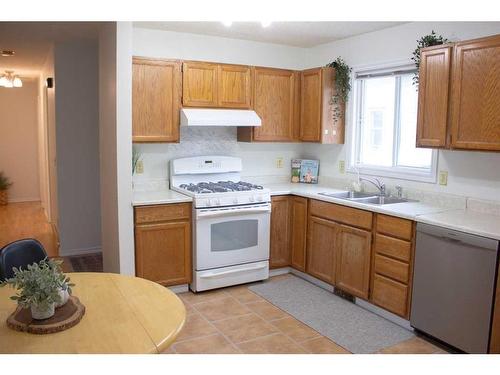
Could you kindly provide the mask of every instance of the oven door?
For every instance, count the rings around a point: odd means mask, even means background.
[[[244,206],[222,207],[210,209],[195,209],[195,229],[194,233],[195,255],[195,270],[204,270],[265,260],[269,260],[269,252],[270,220],[271,206],[269,202],[263,204]]]

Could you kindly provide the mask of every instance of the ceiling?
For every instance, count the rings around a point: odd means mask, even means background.
[[[398,25],[405,22],[274,22],[269,26],[265,28],[258,22],[235,22],[229,27],[225,26],[220,22],[134,22],[134,27],[191,33],[208,35],[286,45],[300,47],[311,47],[341,39]]]
[[[32,77],[37,76],[42,68],[51,45],[56,42],[61,42],[72,39],[85,38],[97,38],[102,23],[94,22],[0,22],[0,50],[14,50],[16,54],[12,57],[4,57],[0,56],[0,74],[7,70],[14,70],[16,74],[26,77]]]

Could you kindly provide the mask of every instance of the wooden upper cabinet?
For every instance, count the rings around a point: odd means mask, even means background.
[[[306,198],[294,196],[290,198],[291,232],[291,266],[301,271],[305,272],[306,268],[306,249],[307,227],[307,221],[308,199]]]
[[[333,285],[335,282],[336,242],[339,224],[331,221],[316,217],[310,215],[308,227],[307,258],[306,269],[307,273],[324,281]]]
[[[134,57],[132,68],[132,129],[134,142],[179,142],[179,114],[181,98],[181,62],[174,61]]]
[[[183,62],[183,105],[191,107],[218,107],[218,82],[217,78],[218,72],[218,64],[202,62]]]
[[[271,230],[270,251],[270,268],[275,268],[289,266],[290,264],[290,198],[287,196],[279,196],[275,197],[272,197]]]
[[[337,238],[336,281],[336,287],[346,291],[358,297],[367,299],[369,295],[371,254],[371,231],[359,229],[344,225],[340,225]]]
[[[331,68],[322,67],[322,68],[309,69],[301,72],[300,117],[300,140],[307,142],[318,142],[332,144],[344,144],[344,128],[345,106],[339,103],[336,119],[334,113],[335,106],[332,102],[332,97],[335,92],[334,84],[335,70]]]
[[[296,139],[297,134],[296,127],[298,124],[296,106],[298,97],[296,80],[298,76],[294,71],[288,70],[256,67],[254,70],[254,93],[253,97],[254,109],[261,119],[263,124],[259,127],[238,128],[238,140],[243,141],[267,141],[290,142]]]
[[[442,147],[446,146],[449,99],[448,101],[452,53],[453,45],[427,47],[421,51],[421,62],[419,72],[418,103],[417,130],[417,147]]]
[[[220,64],[218,67],[218,106],[226,108],[240,108],[244,109],[251,108],[252,104],[252,70],[250,66],[230,65]]]
[[[452,74],[453,80],[452,88],[451,123],[451,147],[461,149],[500,151],[500,35],[456,43]]]

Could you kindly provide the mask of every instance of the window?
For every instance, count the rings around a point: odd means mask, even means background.
[[[354,120],[350,167],[355,167],[364,174],[432,182],[436,181],[437,152],[430,149],[416,148],[416,132],[418,95],[415,87],[412,83],[414,71],[414,66],[399,66],[394,68],[384,69],[357,71],[354,76]]]

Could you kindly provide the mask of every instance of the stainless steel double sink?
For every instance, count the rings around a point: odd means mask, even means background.
[[[381,196],[373,193],[366,193],[351,191],[344,191],[342,192],[333,192],[335,193],[326,192],[318,193],[321,195],[333,198],[342,199],[350,201],[368,204],[377,205],[382,205],[400,203],[413,202],[417,201],[403,198],[385,196]]]

